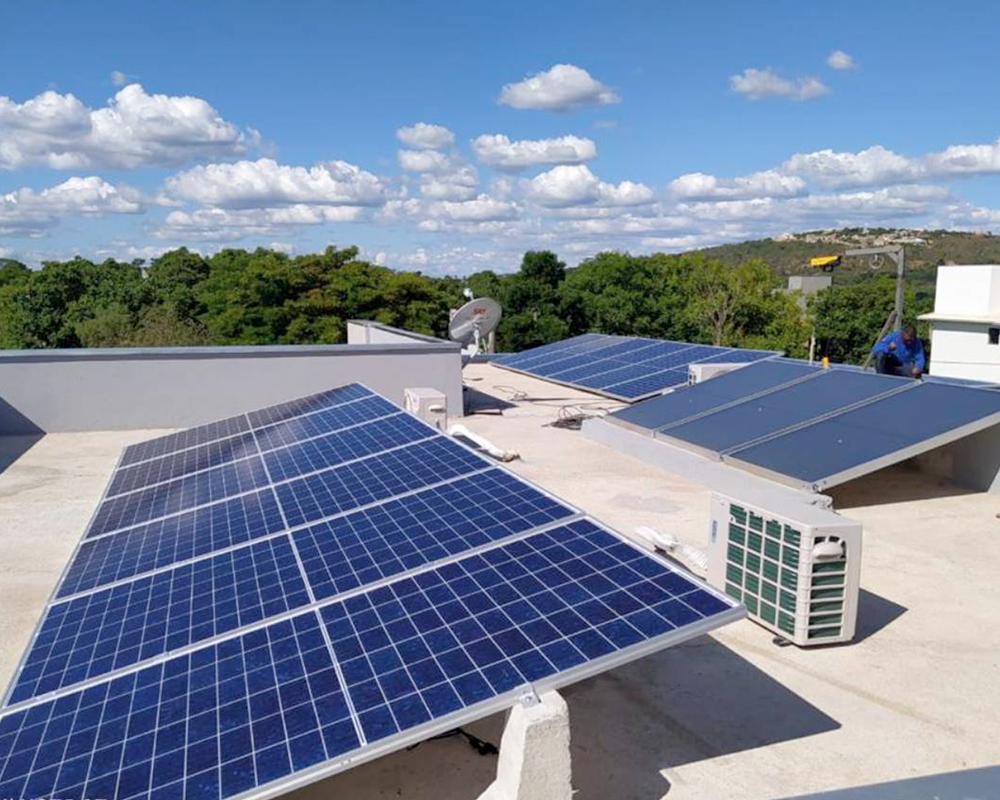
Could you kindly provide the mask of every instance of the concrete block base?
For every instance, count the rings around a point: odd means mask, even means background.
[[[496,778],[478,800],[570,800],[572,793],[569,718],[567,704],[556,691],[541,694],[539,703],[529,707],[519,703],[510,711],[501,741]]]

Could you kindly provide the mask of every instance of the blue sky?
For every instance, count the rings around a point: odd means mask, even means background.
[[[356,243],[367,257],[394,267],[442,273],[513,269],[526,248],[553,248],[572,264],[601,249],[668,251],[816,228],[858,225],[1000,230],[1000,107],[998,100],[1000,5],[985,2],[921,3],[507,3],[501,8],[457,2],[274,2],[68,3],[7,1],[0,33],[0,253],[33,263],[78,253],[90,257],[150,257],[179,244],[209,252],[228,246],[279,246],[298,253]]]

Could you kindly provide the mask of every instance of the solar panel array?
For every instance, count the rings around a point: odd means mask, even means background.
[[[132,446],[124,452],[90,524],[47,607],[0,708],[0,797],[218,800],[239,795],[270,796],[507,707],[530,685],[535,691],[557,687],[719,626],[743,614],[731,600],[631,544],[578,511],[419,421],[363,386],[352,385]]]
[[[901,378],[848,369],[827,369],[783,358],[747,366],[658,398],[613,413],[610,420],[796,486],[817,490],[835,485],[899,461],[1000,422],[1000,394],[986,389]]]
[[[735,363],[749,363],[773,358],[779,354],[771,351],[750,350],[635,337],[628,337],[597,334],[583,335],[496,358],[490,363],[557,383],[583,389],[631,403],[687,383],[690,364]]]

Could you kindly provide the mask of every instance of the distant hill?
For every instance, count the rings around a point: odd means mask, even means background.
[[[715,247],[694,251],[707,257],[734,264],[753,258],[763,259],[781,275],[817,274],[807,263],[814,256],[835,254],[847,249],[902,243],[906,248],[906,264],[909,280],[917,284],[929,283],[932,291],[937,266],[949,264],[969,264],[1000,263],[1000,237],[985,233],[891,229],[844,229],[808,232]],[[836,273],[835,281],[849,282],[871,272],[868,258],[846,259]],[[881,270],[891,271],[892,264],[883,262]]]

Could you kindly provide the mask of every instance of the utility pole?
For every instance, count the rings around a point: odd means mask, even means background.
[[[843,255],[849,257],[857,257],[872,256],[872,268],[878,268],[878,261],[882,255],[887,255],[896,265],[896,280],[893,329],[897,331],[901,330],[903,317],[904,282],[905,270],[905,253],[903,245],[890,245],[880,247],[864,248],[845,251]]]

